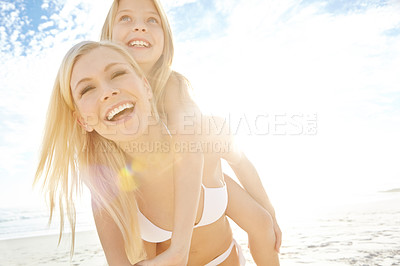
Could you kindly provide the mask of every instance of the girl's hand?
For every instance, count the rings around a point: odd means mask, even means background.
[[[282,242],[282,233],[280,228],[275,218],[273,218],[273,222],[274,222],[273,228],[275,233],[276,240],[275,244],[275,248],[278,253],[280,253],[280,249]]]

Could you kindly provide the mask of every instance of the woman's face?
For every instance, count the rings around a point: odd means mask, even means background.
[[[164,46],[164,35],[160,17],[154,5],[153,1],[149,0],[120,0],[112,31],[112,41],[113,41],[127,47],[131,54],[146,73],[150,70],[160,57],[162,54]]]
[[[151,107],[150,100],[152,97],[152,92],[146,80],[138,76],[133,68],[127,61],[125,57],[113,49],[106,47],[98,47],[79,58],[73,68],[72,72],[70,85],[73,98],[78,110],[76,114],[78,120],[88,132],[94,130],[102,136],[113,141],[128,141],[143,135],[148,128],[149,119],[151,116]]]

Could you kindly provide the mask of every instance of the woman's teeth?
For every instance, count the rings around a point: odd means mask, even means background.
[[[131,103],[127,103],[122,105],[121,105],[117,107],[110,111],[107,115],[107,120],[111,120],[118,114],[127,109],[135,107],[133,106],[135,105]]]
[[[146,47],[146,48],[150,46],[151,45],[147,42],[143,41],[133,41],[129,43],[129,46],[138,47]]]

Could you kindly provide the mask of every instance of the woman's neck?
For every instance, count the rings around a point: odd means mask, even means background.
[[[155,121],[148,126],[148,130],[141,136],[133,140],[129,141],[119,142],[118,145],[132,158],[139,160],[146,160],[150,154],[158,153],[163,151],[163,150],[169,142],[171,138],[165,125],[160,119],[159,121]]]

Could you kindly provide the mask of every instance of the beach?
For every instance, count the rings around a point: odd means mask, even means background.
[[[283,234],[283,242],[281,250],[281,265],[400,265],[400,192],[386,194],[379,199],[346,205],[337,209],[333,208],[310,217],[306,215],[302,217],[294,216],[284,216],[280,221]],[[0,266],[20,265],[107,265],[99,240],[95,230],[77,232],[75,246],[75,251],[71,261],[69,254],[70,235],[66,234],[57,248],[58,236],[54,234],[50,235],[18,238],[17,239],[0,240]],[[255,265],[248,250],[246,234],[235,225],[232,225],[235,238],[242,247],[248,265]]]
[[[50,266],[73,265],[80,265],[84,266],[95,265],[107,265],[96,231],[88,231],[86,232],[79,232],[76,234],[75,251],[71,261],[70,258],[70,235],[66,234],[63,238],[59,246],[57,245],[58,241],[58,235],[51,235],[30,237],[0,241],[0,265],[4,266],[23,265],[46,265]]]
[[[300,219],[296,222],[286,223],[289,221],[284,221],[282,228],[284,236],[281,252],[281,265],[369,265],[400,265],[400,193],[388,193],[380,195],[379,199],[367,200],[363,202],[349,204],[328,210],[309,219]]]

